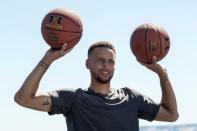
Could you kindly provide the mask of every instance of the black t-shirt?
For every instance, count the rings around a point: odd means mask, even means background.
[[[57,114],[62,114],[66,117],[67,129],[69,131],[139,131],[139,122],[138,118],[143,119],[150,121],[154,120],[155,117],[159,109],[159,104],[156,103],[149,98],[144,96],[137,92],[128,88],[123,88],[119,89],[113,89],[109,94],[105,95],[100,94],[95,92],[90,89],[86,90],[78,89],[74,91],[62,90],[54,91],[50,93],[52,104],[51,112],[49,112],[50,115]]]

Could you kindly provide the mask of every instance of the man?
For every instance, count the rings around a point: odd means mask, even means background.
[[[115,89],[111,87],[110,81],[114,74],[116,54],[114,47],[109,42],[99,41],[91,46],[88,51],[88,57],[86,61],[86,67],[90,70],[91,80],[88,90],[78,89],[74,91],[64,90],[59,90],[44,94],[36,94],[38,89],[40,80],[52,62],[68,53],[70,51],[66,51],[66,43],[62,46],[61,50],[48,50],[45,55],[26,79],[22,86],[15,96],[15,101],[22,106],[37,110],[48,112],[50,115],[55,114],[63,114],[66,118],[68,131],[138,131],[139,127],[138,118],[145,119],[149,121],[155,120],[160,121],[167,121],[171,122],[177,120],[178,116],[176,99],[169,79],[166,70],[156,63],[156,58],[153,56],[153,64],[142,64],[154,72],[159,75],[162,94],[162,98],[160,104],[156,103],[149,98],[133,90],[126,87]]]

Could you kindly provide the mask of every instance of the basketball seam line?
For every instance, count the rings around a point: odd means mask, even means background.
[[[64,32],[75,33],[80,33],[81,34],[83,32],[77,32],[73,31],[63,30],[53,29],[46,27],[46,29],[58,31]],[[44,28],[44,27],[43,26],[43,28]]]
[[[129,40],[133,43],[135,43],[133,41],[135,34],[136,36],[136,32],[140,27],[141,26],[137,27],[137,29],[135,29],[131,37],[131,40]],[[136,58],[137,58],[136,52],[134,48],[134,46],[132,43],[131,48],[131,49]]]
[[[144,41],[145,45],[144,47],[145,47],[146,60],[147,63],[149,60],[147,50],[147,46],[146,48],[147,44],[147,35],[148,25],[146,24],[145,37],[145,43]]]
[[[80,35],[80,37],[76,37],[66,43],[69,43],[79,38],[80,40],[81,37]],[[58,44],[53,43],[53,45],[62,45],[62,43]],[[75,46],[77,44],[76,42]]]
[[[161,52],[161,45],[162,47],[161,43],[162,45],[161,37],[160,33],[156,27],[156,30],[159,37],[159,39],[160,45],[159,43],[160,47],[160,51],[159,58],[156,59],[160,59],[162,53]]]

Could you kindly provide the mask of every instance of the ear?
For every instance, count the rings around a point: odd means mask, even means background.
[[[90,60],[88,58],[86,61],[86,68],[89,69],[90,67]]]

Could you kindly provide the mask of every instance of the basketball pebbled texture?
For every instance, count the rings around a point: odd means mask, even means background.
[[[58,8],[51,11],[47,14],[45,16],[42,22],[41,27],[41,32],[45,42],[53,48],[58,49],[66,42],[67,42],[67,50],[73,47],[78,43],[82,36],[83,28],[82,23],[79,16],[72,11],[73,10],[67,9]]]
[[[168,52],[170,48],[170,40],[168,35],[166,31],[160,26],[159,26],[152,24],[143,24],[139,26],[133,31],[133,32],[130,39],[130,48],[132,52],[136,57],[141,62],[149,64],[152,63],[152,57],[155,56],[157,57],[157,61],[159,61],[165,57]]]

